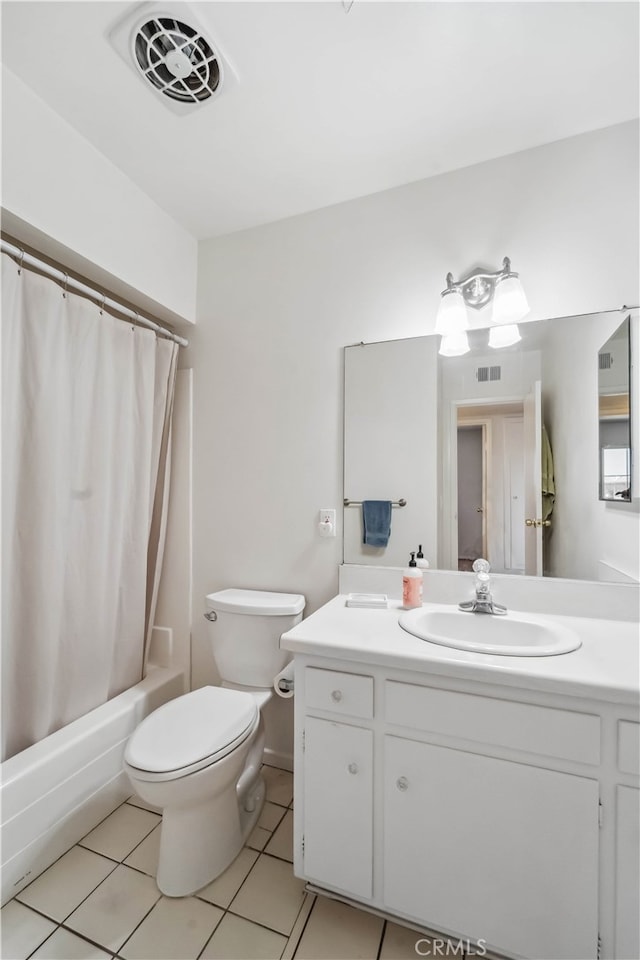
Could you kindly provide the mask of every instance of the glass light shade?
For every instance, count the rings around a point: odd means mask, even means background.
[[[496,282],[492,313],[492,322],[496,324],[516,324],[528,314],[530,309],[518,276],[509,276]]]
[[[470,348],[466,331],[459,331],[442,337],[439,352],[440,355],[452,357],[456,356],[460,356],[468,352]]]
[[[493,348],[500,348],[510,346],[521,340],[521,336],[517,324],[501,324],[503,325],[492,326],[489,331],[489,346]]]
[[[452,334],[465,330],[468,326],[467,309],[461,292],[455,290],[451,292],[445,292],[441,299],[436,321],[435,332],[445,337]]]

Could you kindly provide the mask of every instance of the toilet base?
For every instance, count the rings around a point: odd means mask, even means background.
[[[164,809],[161,830],[160,851],[157,875],[157,886],[163,894],[170,897],[181,897],[193,894],[220,876],[237,857],[258,819],[263,808],[266,790],[264,779],[260,775],[250,795],[253,810],[247,811],[239,804],[235,789],[231,789],[212,799],[185,807]],[[212,829],[212,824],[225,823],[224,831]]]
[[[193,894],[220,876],[238,855],[261,814],[266,794],[266,785],[260,772],[264,745],[264,724],[260,715],[255,734],[251,737],[248,751],[242,750],[232,753],[214,765],[191,774],[177,781],[154,784],[142,781],[135,784],[137,791],[143,798],[162,806],[163,811],[160,838],[160,849],[156,882],[161,892],[170,897],[181,897]],[[174,792],[178,793],[179,803],[171,802]],[[180,783],[179,792],[172,789],[176,783]]]

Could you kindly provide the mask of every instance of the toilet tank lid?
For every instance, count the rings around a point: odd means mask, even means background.
[[[301,612],[304,608],[306,601],[303,595],[245,589],[230,588],[207,595],[207,609],[223,612],[241,613],[248,615],[265,615],[280,616],[295,615]]]

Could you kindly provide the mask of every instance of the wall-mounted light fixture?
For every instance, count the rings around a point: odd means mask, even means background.
[[[469,325],[467,308],[481,309],[492,301],[491,324],[489,330],[489,346],[496,348],[512,345],[521,339],[517,323],[527,315],[529,308],[518,274],[512,271],[509,257],[504,257],[502,270],[493,273],[476,271],[457,283],[450,272],[446,276],[447,288],[443,291],[434,331],[442,337],[439,353],[445,356],[459,356],[469,351],[467,332]]]

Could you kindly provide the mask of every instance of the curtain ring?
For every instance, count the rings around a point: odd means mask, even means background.
[[[67,294],[68,274],[65,274],[64,279],[63,286],[63,290],[62,297],[66,299]]]
[[[21,275],[25,253],[24,249],[21,249],[18,267],[18,275]]]
[[[103,293],[102,298],[102,302],[100,308],[100,315],[103,315],[106,299],[106,294]]]

